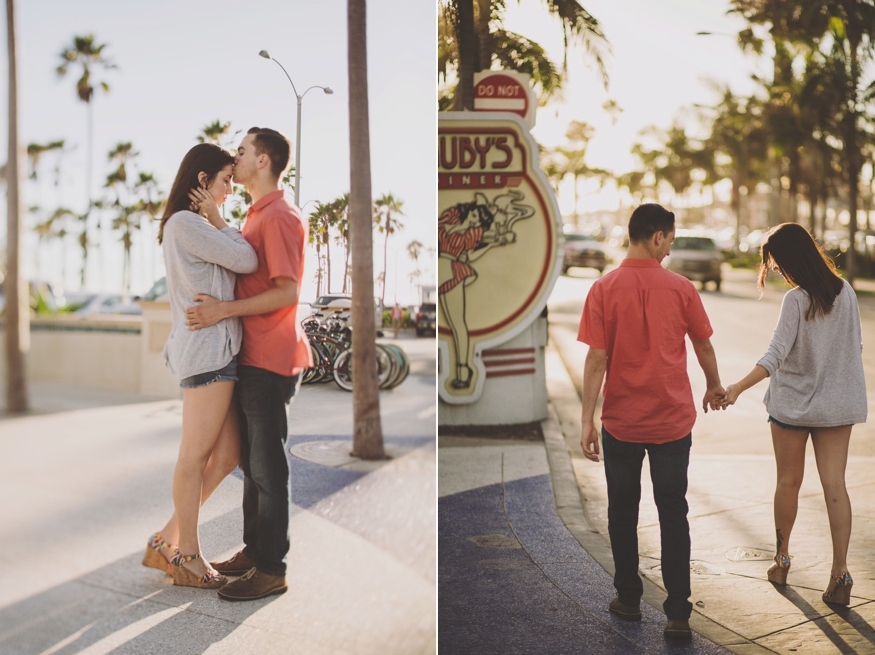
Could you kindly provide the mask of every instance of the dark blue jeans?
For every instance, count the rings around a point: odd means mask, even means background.
[[[298,391],[301,376],[283,376],[257,367],[239,366],[236,394],[240,411],[240,434],[241,440],[240,467],[244,474],[243,507],[244,523],[243,538],[245,555],[255,562],[258,570],[269,575],[284,576],[290,543],[289,533],[290,491],[290,473],[286,451],[288,433],[286,405]]]
[[[637,606],[643,593],[643,584],[638,572],[639,561],[637,528],[641,490],[640,479],[644,454],[648,454],[654,499],[659,515],[661,542],[661,565],[663,580],[668,596],[663,606],[667,619],[688,619],[692,611],[690,583],[690,532],[687,518],[688,506],[685,498],[688,481],[687,474],[691,441],[691,434],[678,440],[662,444],[624,442],[614,438],[602,427],[602,447],[607,481],[609,532],[615,567],[614,584],[621,602]]]

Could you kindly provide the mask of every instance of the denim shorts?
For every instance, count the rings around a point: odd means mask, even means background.
[[[180,388],[195,388],[204,387],[214,382],[221,381],[238,381],[237,370],[237,361],[235,356],[226,366],[218,370],[199,374],[182,379],[180,382]]]
[[[812,427],[800,426],[789,425],[779,421],[770,415],[769,414],[768,422],[773,424],[780,428],[787,430],[804,431],[808,432],[812,430]]]

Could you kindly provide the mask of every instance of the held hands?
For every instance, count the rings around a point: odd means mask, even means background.
[[[703,410],[707,413],[709,406],[713,411],[724,410],[730,405],[734,405],[742,390],[738,382],[725,388],[720,387],[707,389],[703,403]]]
[[[191,332],[200,329],[214,325],[224,318],[221,309],[221,302],[206,294],[198,294],[193,300],[198,304],[194,305],[186,310],[186,324]]]

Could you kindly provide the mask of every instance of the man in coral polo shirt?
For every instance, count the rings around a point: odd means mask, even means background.
[[[630,217],[628,254],[619,267],[595,282],[587,297],[577,339],[589,345],[584,371],[581,444],[587,458],[598,463],[600,449],[593,415],[606,373],[602,414],[602,444],[607,482],[609,532],[615,567],[614,584],[617,592],[608,609],[625,620],[641,620],[640,601],[644,588],[638,572],[638,547],[637,530],[643,455],[648,454],[655,501],[660,519],[662,576],[668,596],[663,605],[668,620],[664,634],[668,637],[690,637],[690,538],[686,497],[691,431],[696,419],[696,409],[687,373],[685,336],[689,336],[708,385],[702,409],[717,409],[724,392],[720,382],[715,354],[709,339],[713,332],[699,296],[691,282],[659,265],[669,253],[674,237],[674,214],[654,203],[639,206]]]
[[[187,310],[187,323],[192,330],[207,327],[226,317],[242,316],[243,344],[238,356],[238,378],[236,396],[239,404],[241,440],[240,466],[244,474],[243,512],[244,516],[243,549],[227,561],[212,564],[222,574],[243,576],[219,589],[220,596],[229,600],[252,600],[286,591],[286,560],[289,548],[290,479],[286,448],[288,432],[286,406],[299,388],[302,371],[313,364],[308,339],[295,320],[309,226],[279,184],[290,160],[290,143],[281,133],[265,128],[251,128],[238,148],[235,164],[234,181],[245,185],[253,200],[242,233],[257,253],[259,267],[254,273],[237,277],[235,301],[220,302],[207,295],[198,295],[194,300],[200,303]]]

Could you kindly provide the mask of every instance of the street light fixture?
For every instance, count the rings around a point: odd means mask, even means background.
[[[302,94],[298,94],[295,86],[291,78],[285,68],[265,50],[261,50],[258,54],[262,57],[274,61],[282,69],[289,81],[297,98],[297,113],[296,134],[295,149],[296,153],[295,174],[295,204],[298,205],[300,194],[300,165],[301,143],[301,113],[303,97],[311,90],[315,88],[323,89],[323,93],[330,95],[334,93],[332,88],[315,85],[308,88]]]

